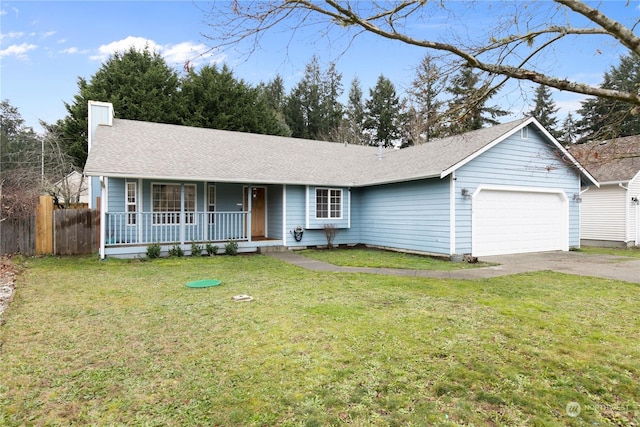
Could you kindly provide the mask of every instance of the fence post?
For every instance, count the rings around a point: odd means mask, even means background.
[[[44,255],[53,253],[53,200],[51,196],[40,196],[39,203],[36,210],[36,255]]]

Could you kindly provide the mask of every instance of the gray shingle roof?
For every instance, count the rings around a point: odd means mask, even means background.
[[[359,186],[440,176],[475,155],[487,146],[527,125],[530,119],[523,119],[400,150],[383,150],[383,158],[379,159],[378,148],[300,139],[118,119],[114,119],[113,126],[98,126],[85,167],[86,175],[165,179],[230,182],[271,183],[347,186]]]
[[[601,183],[608,182],[628,182],[640,172],[640,135],[625,137],[599,142],[595,142],[575,145],[569,148],[570,153]]]

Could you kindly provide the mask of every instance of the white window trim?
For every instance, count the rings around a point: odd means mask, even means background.
[[[184,225],[197,225],[197,199],[198,195],[197,184],[190,184],[167,182],[152,182],[150,190],[151,193],[150,198],[152,217],[152,226],[180,225],[183,212],[185,215]],[[156,211],[154,208],[154,185],[164,185],[179,186],[181,194],[181,211]],[[183,197],[185,193],[184,190],[187,187],[194,187],[194,211],[189,211],[183,210]],[[166,213],[169,212],[174,212],[179,214],[179,221],[175,223],[159,223],[155,222],[155,216],[152,214],[159,213]],[[186,213],[193,212],[193,221],[190,222],[186,221]]]
[[[138,220],[137,216],[138,210],[138,203],[137,182],[133,181],[125,181],[125,211],[127,214],[127,218],[126,225],[132,227],[137,226],[137,222]],[[129,200],[129,185],[133,185],[134,202],[132,204]],[[135,222],[131,224],[130,219],[132,218],[131,213],[133,213],[129,211],[129,206],[134,206],[133,218],[135,218]]]
[[[314,193],[314,215],[316,220],[324,221],[343,220],[344,198],[344,194],[343,189],[339,188],[320,187],[316,187]],[[318,195],[318,190],[327,190],[328,196],[327,217],[318,217],[317,199]],[[331,191],[338,191],[340,195],[340,202],[339,217],[331,217],[332,208],[331,195]]]

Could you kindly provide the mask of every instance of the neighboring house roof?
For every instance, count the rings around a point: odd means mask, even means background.
[[[320,141],[201,128],[118,119],[114,119],[112,126],[98,126],[85,167],[85,174],[92,176],[98,176],[230,182],[275,183],[313,185],[360,186],[446,176],[504,139],[530,124],[534,124],[591,180],[591,176],[531,117],[399,150],[384,149],[380,160],[378,147],[349,145]]]
[[[85,203],[88,202],[88,188],[86,180],[82,173],[76,171],[72,171],[64,177],[51,186],[58,194],[60,202],[65,202],[64,195],[69,195],[74,198],[78,197],[80,199],[73,201]]]
[[[640,135],[636,135],[603,141],[573,145],[569,150],[572,155],[601,183],[624,183],[629,181],[635,177],[640,171]]]

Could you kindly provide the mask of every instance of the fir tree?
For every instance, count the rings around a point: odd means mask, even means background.
[[[583,102],[578,112],[582,117],[578,124],[581,135],[579,142],[586,142],[592,140],[603,140],[640,134],[640,109],[636,106],[618,101],[602,98],[590,98]],[[601,88],[635,92],[640,91],[640,56],[635,54],[620,57],[620,63],[617,67],[612,66],[609,72],[605,72]]]
[[[535,102],[534,107],[528,114],[537,119],[540,124],[556,138],[560,137],[560,133],[557,129],[557,124],[558,120],[555,115],[559,109],[555,104],[551,92],[547,86],[539,85],[536,90],[535,95]]]
[[[408,134],[412,144],[427,142],[435,137],[438,137],[441,132],[442,108],[445,103],[438,98],[443,91],[446,83],[446,78],[431,56],[426,55],[422,60],[416,71],[416,75],[409,90],[414,105],[410,108],[409,113]]]
[[[508,114],[508,112],[501,109],[497,106],[486,107],[487,102],[496,92],[487,93],[488,85],[478,86],[480,80],[478,74],[473,73],[472,69],[468,67],[463,67],[460,73],[455,76],[451,81],[452,85],[445,90],[454,96],[448,103],[448,109],[445,113],[448,123],[448,132],[450,135],[459,134],[474,130],[481,129],[486,124],[494,125],[499,123],[497,118]]]
[[[374,89],[370,89],[370,97],[366,102],[366,109],[367,117],[365,123],[365,128],[369,130],[372,136],[370,144],[375,145],[381,144],[385,147],[390,147],[399,142],[401,134],[400,130],[402,118],[400,100],[396,93],[395,87],[391,81],[382,75],[380,75]]]
[[[364,130],[365,114],[363,96],[363,92],[361,88],[359,79],[356,76],[352,81],[348,95],[348,102],[346,110],[346,118],[348,130],[348,142],[354,144],[362,144],[366,146],[367,142],[365,139]]]
[[[570,145],[576,142],[578,138],[578,125],[570,111],[566,117],[562,124],[562,127],[560,131],[559,141],[564,145]]]

